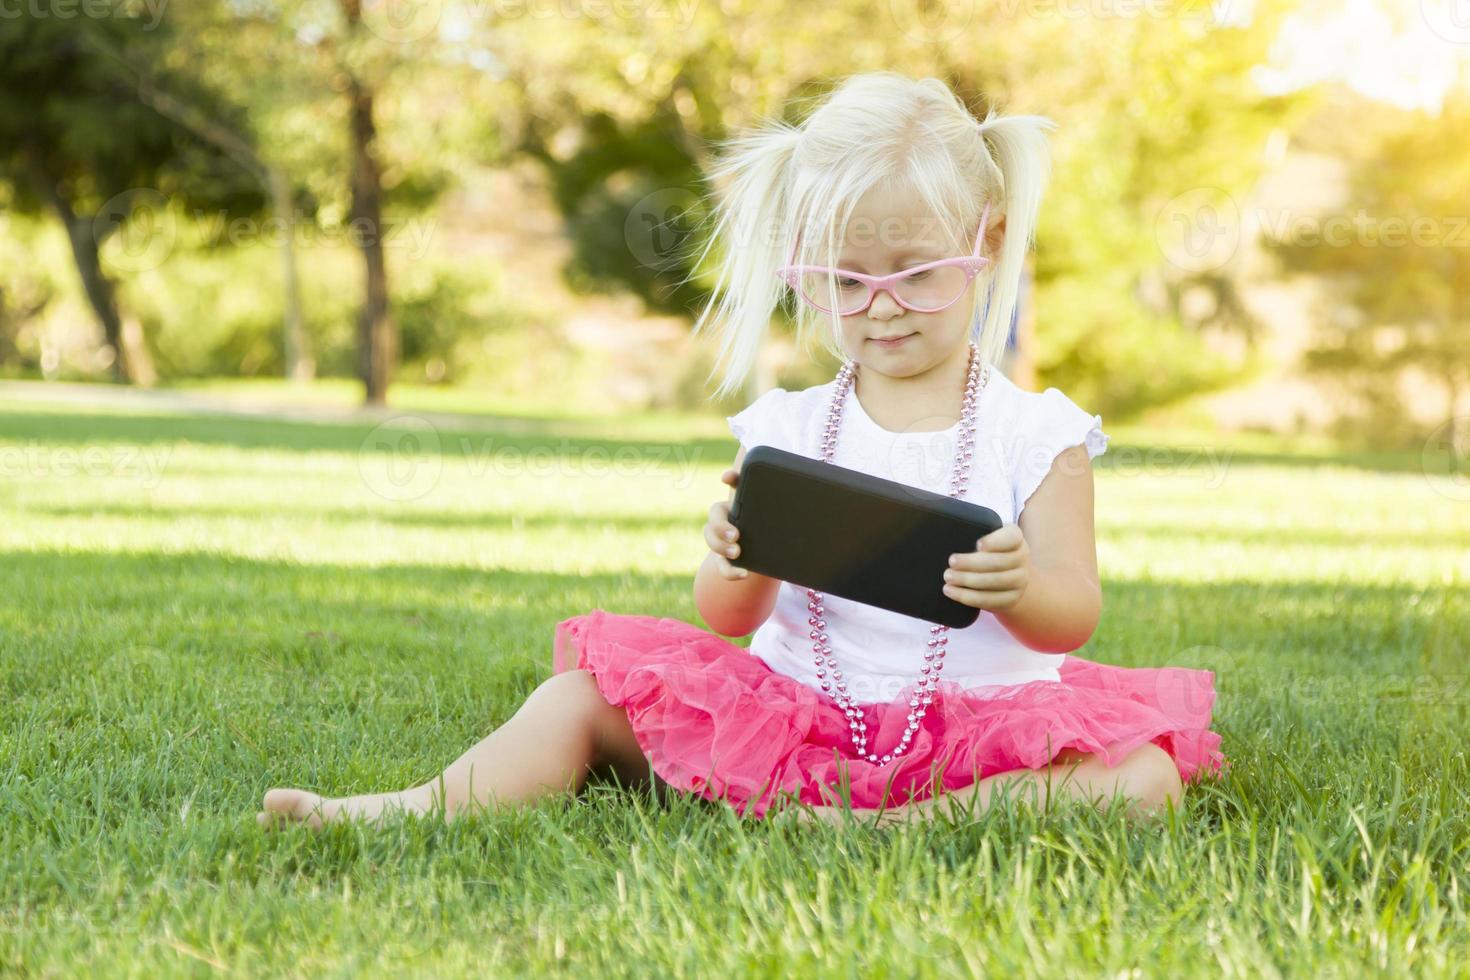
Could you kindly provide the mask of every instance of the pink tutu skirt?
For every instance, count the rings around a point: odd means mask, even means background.
[[[1220,736],[1209,729],[1215,696],[1213,671],[1176,667],[1124,668],[1067,655],[1059,668],[1060,678],[971,691],[943,681],[907,752],[885,765],[857,758],[846,718],[827,693],[770,669],[762,660],[724,637],[675,618],[613,613],[598,609],[557,623],[552,672],[583,668],[593,674],[604,699],[625,709],[633,731],[656,776],[672,787],[731,805],[741,814],[761,817],[785,794],[817,806],[828,802],[818,787],[846,787],[855,808],[894,806],[931,797],[935,782],[945,792],[961,789],[981,778],[1010,770],[1043,768],[1066,747],[1097,754],[1111,767],[1147,741],[1168,751],[1185,782],[1229,764],[1220,752]],[[897,745],[906,727],[913,684],[893,703],[860,705],[872,748],[881,755]]]

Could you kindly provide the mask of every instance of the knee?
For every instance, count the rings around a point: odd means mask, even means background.
[[[1183,785],[1176,764],[1168,752],[1155,743],[1149,742],[1141,746],[1131,754],[1127,764],[1137,767],[1136,792],[1140,809],[1162,816],[1170,804],[1176,809],[1182,807]]]
[[[534,696],[569,711],[592,711],[600,705],[606,706],[602,692],[597,690],[597,678],[588,670],[563,670],[542,681]]]
[[[552,710],[571,718],[592,719],[600,712],[607,710],[608,705],[601,693],[593,673],[584,669],[573,669],[554,674],[540,685],[535,692],[536,698],[542,701]]]

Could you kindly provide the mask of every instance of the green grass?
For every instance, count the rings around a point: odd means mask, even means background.
[[[1106,611],[1083,656],[1130,666],[1178,664],[1217,671],[1217,726],[1233,766],[1225,779],[1192,786],[1174,823],[1151,831],[1075,806],[1042,816],[1021,808],[997,808],[972,825],[879,830],[744,823],[720,805],[593,785],[583,797],[443,826],[427,822],[264,834],[253,819],[264,788],[292,784],[341,795],[419,783],[505,719],[548,671],[554,624],[594,607],[699,620],[689,593],[704,514],[735,447],[718,418],[645,423],[474,418],[427,433],[444,453],[437,479],[389,468],[383,435],[367,423],[323,425],[6,401],[0,414],[0,972],[53,975],[450,973],[971,974],[1465,975],[1470,847],[1470,669],[1470,509],[1459,484],[1430,481],[1417,455],[1310,453],[1254,438],[1200,457],[1203,442],[1120,428],[1098,466],[1097,517]]]

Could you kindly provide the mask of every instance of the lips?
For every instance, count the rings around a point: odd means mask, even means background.
[[[872,341],[881,345],[888,347],[895,346],[905,340],[914,335],[912,332],[908,334],[898,335],[887,338],[871,338]]]

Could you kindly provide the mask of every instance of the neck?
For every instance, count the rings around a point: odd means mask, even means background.
[[[860,364],[853,383],[853,390],[868,417],[886,429],[905,432],[942,431],[960,420],[968,368],[969,346],[968,341],[946,358],[922,372],[908,376],[887,375]]]

